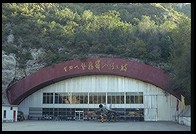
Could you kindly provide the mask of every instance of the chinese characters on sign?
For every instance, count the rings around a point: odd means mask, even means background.
[[[87,63],[83,63],[83,62],[79,64],[75,65],[71,65],[67,66],[64,67],[64,71],[67,72],[75,70],[98,70],[100,71],[105,68],[109,70],[113,70],[116,69],[120,71],[124,71],[126,72],[128,68],[127,65],[128,64],[121,64],[109,63],[109,64],[99,61],[101,60],[97,60],[94,62],[90,61]]]

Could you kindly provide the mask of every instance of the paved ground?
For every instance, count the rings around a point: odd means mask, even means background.
[[[103,123],[95,121],[31,121],[27,120],[22,122],[6,123],[2,123],[2,131],[191,131],[191,128],[187,126],[178,124],[174,122],[105,122]]]

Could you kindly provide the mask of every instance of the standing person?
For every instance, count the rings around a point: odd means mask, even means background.
[[[104,120],[104,116],[101,112],[100,119],[100,120],[103,124]]]

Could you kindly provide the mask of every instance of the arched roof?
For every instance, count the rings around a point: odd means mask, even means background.
[[[164,90],[166,90],[169,83],[169,74],[166,72],[158,68],[153,67],[136,61],[126,59],[114,58],[89,58],[91,59],[81,60],[74,60],[68,61],[55,65],[40,69],[40,70],[20,80],[16,83],[8,88],[7,91],[8,101],[9,99],[10,104],[17,105],[24,99],[33,93],[42,88],[46,86],[65,79],[84,75],[101,74],[107,74],[123,76],[132,78],[140,80],[145,82],[150,83]],[[166,91],[177,97],[173,92],[169,91]]]

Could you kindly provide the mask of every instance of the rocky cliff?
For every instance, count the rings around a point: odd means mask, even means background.
[[[21,79],[28,75],[29,75],[43,67],[44,67],[44,63],[38,63],[38,61],[39,57],[45,52],[41,49],[31,49],[30,51],[32,58],[33,56],[32,60],[28,60],[25,65],[24,68],[20,68],[20,64],[18,61],[19,59],[12,53],[8,54],[4,51],[2,49],[2,103],[9,104],[7,99],[6,96],[6,91],[7,87],[8,87],[16,82]]]

